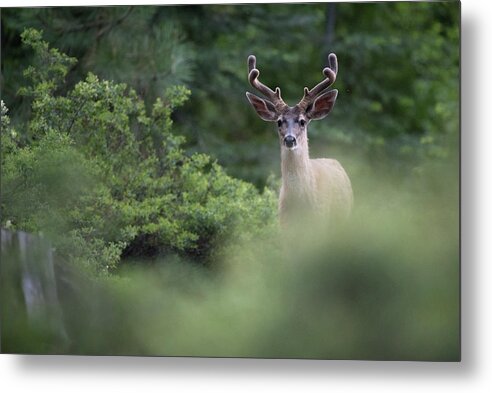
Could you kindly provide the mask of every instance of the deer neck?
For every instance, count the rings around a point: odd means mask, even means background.
[[[314,174],[313,176],[310,160],[307,139],[298,142],[300,142],[295,149],[291,150],[282,145],[281,148],[281,160],[282,186],[286,192],[300,195],[311,194],[314,187]]]

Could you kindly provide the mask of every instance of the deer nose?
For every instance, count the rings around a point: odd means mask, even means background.
[[[287,147],[290,148],[294,147],[296,144],[296,139],[292,135],[288,135],[284,138],[284,142]]]

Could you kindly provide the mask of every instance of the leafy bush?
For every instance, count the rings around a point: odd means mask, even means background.
[[[19,139],[15,130],[9,126],[6,108],[2,107],[2,136],[8,140],[2,151],[2,199],[3,221],[9,220],[18,229],[49,232],[60,252],[74,261],[82,261],[98,271],[106,271],[116,267],[121,255],[154,255],[158,253],[178,253],[202,262],[208,261],[213,249],[230,236],[250,237],[274,224],[275,198],[270,189],[260,194],[253,185],[230,177],[217,163],[205,154],[186,155],[182,147],[185,139],[172,133],[172,112],[189,98],[190,91],[181,86],[167,87],[163,99],[157,98],[149,114],[135,91],[124,84],[99,79],[92,73],[63,95],[57,93],[75,60],[48,46],[38,31],[28,28],[22,35],[22,41],[36,53],[36,66],[29,66],[23,75],[31,82],[19,92],[32,100],[31,115]]]

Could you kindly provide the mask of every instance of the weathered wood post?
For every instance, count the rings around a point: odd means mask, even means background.
[[[15,232],[1,228],[1,244],[0,287],[1,303],[0,326],[2,330],[0,351],[8,351],[9,345],[6,339],[21,340],[25,337],[31,337],[38,336],[47,340],[45,348],[49,351],[51,349],[58,351],[68,343],[68,339],[64,325],[57,290],[57,284],[55,274],[53,252],[50,242],[42,237],[19,231]],[[39,343],[39,348],[43,348],[43,343]]]

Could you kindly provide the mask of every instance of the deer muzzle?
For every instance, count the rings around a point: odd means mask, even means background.
[[[295,137],[291,135],[287,135],[286,137],[285,135],[284,142],[285,146],[290,149],[294,148],[296,146],[297,142]]]

